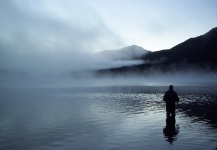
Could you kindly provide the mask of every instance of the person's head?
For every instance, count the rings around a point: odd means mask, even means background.
[[[169,88],[169,90],[173,90],[173,85],[170,85]]]

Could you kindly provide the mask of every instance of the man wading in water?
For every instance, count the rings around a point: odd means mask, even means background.
[[[167,118],[175,118],[175,102],[179,102],[179,99],[176,92],[173,90],[173,85],[171,85],[170,84],[169,89],[164,95],[163,99],[166,103],[166,106]]]

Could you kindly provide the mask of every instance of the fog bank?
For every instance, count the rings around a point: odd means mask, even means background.
[[[117,75],[115,76],[107,74],[106,76],[102,76],[96,75],[96,71],[91,71],[85,70],[87,71],[64,72],[57,74],[35,75],[31,75],[21,72],[13,72],[9,75],[5,76],[3,72],[0,72],[0,87],[87,87],[110,86],[167,86],[171,84],[178,86],[217,86],[217,77],[216,73],[209,72],[199,72],[195,71],[189,72],[173,72],[163,73],[159,71],[153,72],[149,74],[137,74]]]

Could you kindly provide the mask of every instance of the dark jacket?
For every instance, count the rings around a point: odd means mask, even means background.
[[[175,102],[179,102],[179,99],[177,93],[173,90],[168,90],[164,95],[163,99],[166,103],[166,108],[169,109],[167,108],[175,109]]]

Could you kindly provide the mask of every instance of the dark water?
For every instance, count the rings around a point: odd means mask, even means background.
[[[216,149],[217,145],[217,87],[177,87],[175,88],[180,98],[180,102],[177,106],[177,113],[175,126],[166,126],[165,104],[162,100],[163,94],[169,87],[126,86],[116,87],[78,88],[0,88],[0,149],[5,150],[13,149],[28,150],[28,149],[35,150],[76,149],[107,149],[124,149],[183,149]]]

